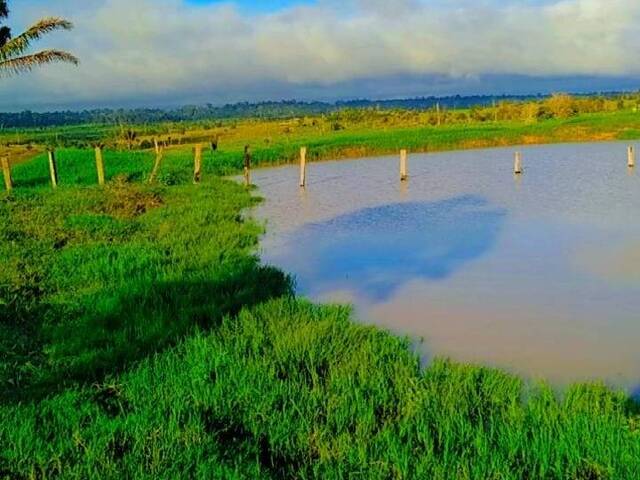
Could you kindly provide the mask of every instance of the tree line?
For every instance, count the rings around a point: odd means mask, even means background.
[[[172,109],[148,108],[124,109],[89,109],[78,111],[33,112],[29,111],[0,113],[0,128],[32,128],[90,124],[117,125],[125,123],[132,124],[253,118],[260,119],[273,119],[332,114],[372,110],[441,110],[441,123],[453,120],[452,115],[463,116],[476,121],[521,119],[528,120],[551,118],[563,118],[580,113],[618,110],[631,104],[640,105],[640,94],[629,94],[612,93],[600,95],[581,95],[485,96],[422,97],[409,99],[375,100],[365,99],[333,102],[274,101],[253,103],[245,102],[217,106],[210,104],[198,106],[190,105]],[[459,110],[470,110],[469,114]]]

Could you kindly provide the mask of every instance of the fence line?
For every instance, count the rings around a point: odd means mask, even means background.
[[[193,155],[193,180],[195,184],[200,183],[202,174],[203,146],[200,142],[194,146]],[[302,189],[308,185],[308,148],[303,146],[300,150],[299,157],[299,166],[300,170],[299,185]],[[59,168],[55,150],[49,149],[47,153],[50,178],[51,184],[54,189],[59,186]],[[6,155],[0,158],[0,163],[3,173],[5,187],[6,191],[12,191],[15,187],[9,156]],[[153,183],[157,177],[164,155],[164,149],[161,143],[154,139],[155,161],[147,183]],[[106,181],[105,166],[103,150],[101,146],[95,146],[95,157],[98,185],[104,185]],[[251,185],[252,158],[249,144],[244,149],[244,183],[247,187]],[[407,149],[400,149],[400,181],[405,182],[409,180],[408,168],[409,154]],[[514,156],[513,173],[520,176],[524,171],[523,164],[523,157],[521,151],[515,151]],[[627,149],[627,166],[631,169],[635,168],[636,153],[633,145],[629,145]],[[323,179],[313,184],[322,184],[342,177],[336,176]],[[286,179],[263,185],[267,187],[290,181]],[[427,174],[427,172],[418,170],[418,173],[411,176],[417,178]]]

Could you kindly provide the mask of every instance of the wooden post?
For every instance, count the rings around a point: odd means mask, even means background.
[[[154,136],[154,142],[155,152],[157,156],[160,152],[160,148],[159,143],[156,136],[155,138]]]
[[[441,124],[441,116],[440,105],[439,101],[436,105],[437,115],[437,125],[440,126]]]
[[[408,178],[407,163],[407,150],[403,148],[400,152],[400,180],[405,182]]]
[[[523,173],[522,172],[522,159],[520,151],[515,153],[514,170],[514,174],[518,175]]]
[[[306,160],[307,148],[305,147],[301,147],[300,152],[300,187],[306,187]]]
[[[246,144],[244,151],[244,176],[245,186],[248,187],[251,185],[251,155],[250,146]]]
[[[154,182],[160,167],[161,161],[162,161],[163,151],[162,147],[159,147],[156,156],[153,168],[149,178],[148,183],[152,183]]]
[[[634,168],[635,166],[635,154],[634,147],[629,145],[628,150],[628,167],[630,168]]]
[[[202,151],[202,144],[196,144],[194,152],[194,178],[193,180],[195,184],[199,183],[201,179],[201,173]]]
[[[102,148],[99,146],[95,146],[95,155],[97,172],[98,180],[99,185],[104,185],[105,181],[105,174],[103,156]]]
[[[58,176],[56,160],[55,154],[54,150],[48,150],[48,158],[52,187],[55,189],[58,185]]]
[[[4,156],[1,160],[4,177],[5,186],[7,191],[9,192],[13,189],[13,184],[11,175],[11,171],[8,156]]]

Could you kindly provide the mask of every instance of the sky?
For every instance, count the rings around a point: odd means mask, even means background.
[[[357,98],[379,99],[452,94],[515,94],[633,90],[640,89],[640,0],[233,0],[8,0],[12,12],[9,23],[16,33],[44,15],[62,16],[75,22],[74,31],[54,33],[33,46],[38,49],[54,47],[66,49],[80,57],[81,66],[60,65],[48,66],[19,77],[0,79],[0,111],[156,106],[290,99],[330,101]]]

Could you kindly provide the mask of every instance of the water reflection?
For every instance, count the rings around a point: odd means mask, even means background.
[[[301,292],[314,295],[347,286],[357,294],[371,301],[387,301],[403,284],[416,279],[442,280],[449,277],[469,262],[480,257],[493,247],[506,215],[505,210],[491,206],[487,200],[479,196],[466,195],[435,202],[415,202],[397,203],[363,209],[336,217],[327,221],[305,225],[292,235],[290,244],[299,248],[286,250],[287,262],[293,262],[302,273],[297,277]],[[300,248],[306,245],[313,245],[312,249]],[[276,258],[277,264],[286,260]]]
[[[297,166],[254,171],[254,180],[266,200],[255,214],[269,223],[260,254],[265,262],[276,264],[297,278],[300,292],[316,300],[354,303],[359,320],[379,325],[399,334],[425,339],[421,353],[494,366],[532,377],[540,377],[559,383],[600,380],[631,389],[640,383],[640,239],[640,175],[626,168],[626,144],[617,143],[518,147],[527,157],[525,174],[513,177],[513,148],[410,156],[410,181],[399,182],[396,157],[309,164],[307,189],[298,189],[299,172]]]

